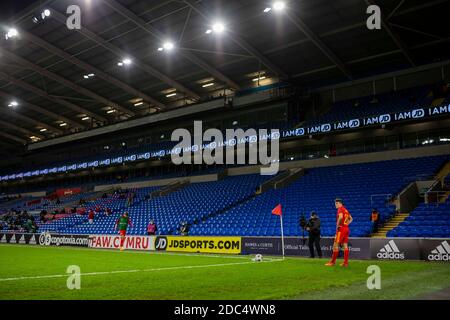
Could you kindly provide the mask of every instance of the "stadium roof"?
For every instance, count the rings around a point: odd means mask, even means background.
[[[143,116],[159,111],[197,102],[225,89],[234,91],[280,80],[307,87],[328,84],[447,59],[450,57],[449,30],[446,26],[449,0],[421,0],[375,1],[382,9],[382,30],[369,30],[366,25],[368,5],[376,3],[372,0],[314,0],[286,1],[286,8],[281,11],[274,10],[272,1],[252,0],[169,1],[157,0],[44,0],[40,1],[1,1],[0,6],[0,108],[2,112],[0,132],[1,154],[17,153],[28,143]],[[81,7],[81,30],[69,30],[66,24],[68,6],[74,4]],[[3,37],[11,27],[17,30],[18,36]],[[51,14],[43,18],[40,14],[47,8]]]

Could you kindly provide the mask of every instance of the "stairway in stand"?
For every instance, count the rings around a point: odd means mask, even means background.
[[[378,231],[375,233],[373,233],[371,237],[378,238],[386,238],[386,234],[391,230],[395,228],[409,216],[409,213],[399,213],[389,220],[389,221],[385,222],[383,226],[379,227]]]

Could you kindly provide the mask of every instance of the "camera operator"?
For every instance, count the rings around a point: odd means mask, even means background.
[[[302,230],[302,235],[303,245],[304,245],[306,241],[305,236],[305,231],[307,227],[307,222],[304,214],[303,213],[300,217],[299,222],[300,229]]]
[[[309,233],[309,240],[308,240],[310,252],[310,258],[315,258],[314,247],[315,246],[317,251],[317,255],[321,258],[322,258],[322,254],[320,246],[320,234],[321,222],[319,217],[316,212],[312,211],[311,214],[310,218],[306,225],[306,229]]]

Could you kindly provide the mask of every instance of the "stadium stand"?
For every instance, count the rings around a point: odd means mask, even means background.
[[[189,225],[206,218],[212,214],[217,213],[246,199],[254,194],[256,187],[269,177],[254,174],[234,177],[228,177],[222,180],[212,182],[194,183],[167,195],[145,200],[145,195],[155,191],[157,187],[142,188],[136,190],[137,199],[133,205],[126,209],[129,213],[133,223],[133,228],[131,228],[129,234],[145,234],[147,225],[151,218],[157,223],[159,234],[176,234],[181,222],[186,221]],[[66,233],[97,234],[110,234],[114,233],[114,225],[119,215],[119,213],[108,217],[101,216],[94,224],[90,225],[86,223],[78,226],[72,226],[60,231]]]
[[[129,234],[145,234],[148,222],[151,218],[158,224],[158,234],[177,234],[181,222],[185,221],[191,225],[190,235],[227,235],[272,236],[280,235],[279,219],[271,215],[271,210],[280,202],[283,207],[285,236],[303,236],[299,226],[299,219],[302,214],[308,215],[314,209],[322,219],[322,236],[332,236],[335,231],[335,210],[332,199],[339,196],[345,199],[345,205],[353,215],[352,236],[359,237],[371,235],[371,227],[369,218],[372,207],[376,207],[381,215],[381,222],[387,221],[396,212],[391,200],[411,181],[431,179],[439,168],[447,161],[448,155],[417,158],[314,168],[306,169],[306,174],[283,189],[273,189],[259,195],[254,194],[257,187],[272,177],[253,174],[230,176],[218,181],[192,183],[166,195],[150,197],[153,192],[161,189],[161,187],[149,187],[125,190],[121,192],[110,192],[103,198],[101,192],[86,192],[60,198],[60,204],[56,205],[53,201],[41,201],[28,206],[30,197],[2,203],[3,210],[15,208],[26,208],[34,210],[49,209],[60,209],[81,199],[92,199],[81,205],[74,205],[78,209],[83,208],[84,214],[73,214],[61,215],[50,221],[43,223],[36,217],[40,232],[46,231],[79,234],[111,234],[115,232],[114,225],[119,215],[125,211],[129,212],[134,225]],[[387,236],[421,236],[434,237],[449,236],[450,205],[448,199],[446,203],[433,206],[422,204],[397,228],[391,231]],[[93,225],[88,223],[87,211],[98,209]],[[420,229],[416,226],[422,222],[428,217],[426,228]],[[128,198],[131,193],[135,195],[132,204],[127,204]],[[108,207],[113,212],[108,216],[105,212]]]
[[[450,237],[450,199],[447,199],[444,203],[432,204],[428,204],[422,203],[414,210],[410,214],[406,219],[395,228],[386,234],[390,237],[414,237],[439,238]]]
[[[314,125],[324,123],[330,123],[358,118],[368,117],[378,115],[412,110],[414,107],[421,108],[431,106],[435,99],[432,86],[427,85],[378,95],[376,96],[368,96],[356,99],[341,101],[334,103],[328,111],[321,116],[307,122],[308,125]],[[444,97],[438,101],[438,105],[448,104],[449,100],[449,94],[447,91]]]
[[[369,217],[372,207],[377,207],[381,215],[381,220],[384,221],[394,214],[394,206],[386,202],[386,197],[396,195],[406,184],[419,178],[423,179],[431,176],[446,160],[446,156],[440,156],[350,165],[327,167],[308,170],[305,175],[286,188],[278,190],[271,190],[242,204],[224,213],[192,227],[191,235],[237,235],[260,236],[280,236],[280,220],[271,215],[271,210],[279,203],[283,205],[284,223],[284,228],[286,236],[300,236],[299,219],[302,214],[309,215],[310,211],[315,210],[322,219],[322,236],[333,236],[335,232],[335,211],[333,199],[338,196],[345,199],[345,204],[354,217],[354,221],[352,225],[352,236],[358,237],[370,235],[370,224]]]

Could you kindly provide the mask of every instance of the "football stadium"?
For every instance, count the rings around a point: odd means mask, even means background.
[[[450,2],[446,0],[224,0],[76,0],[0,1],[0,300],[174,300],[178,301],[213,300],[450,300],[450,30],[447,25]],[[257,303],[206,310],[183,304],[169,312],[173,315],[276,315],[274,304]]]

